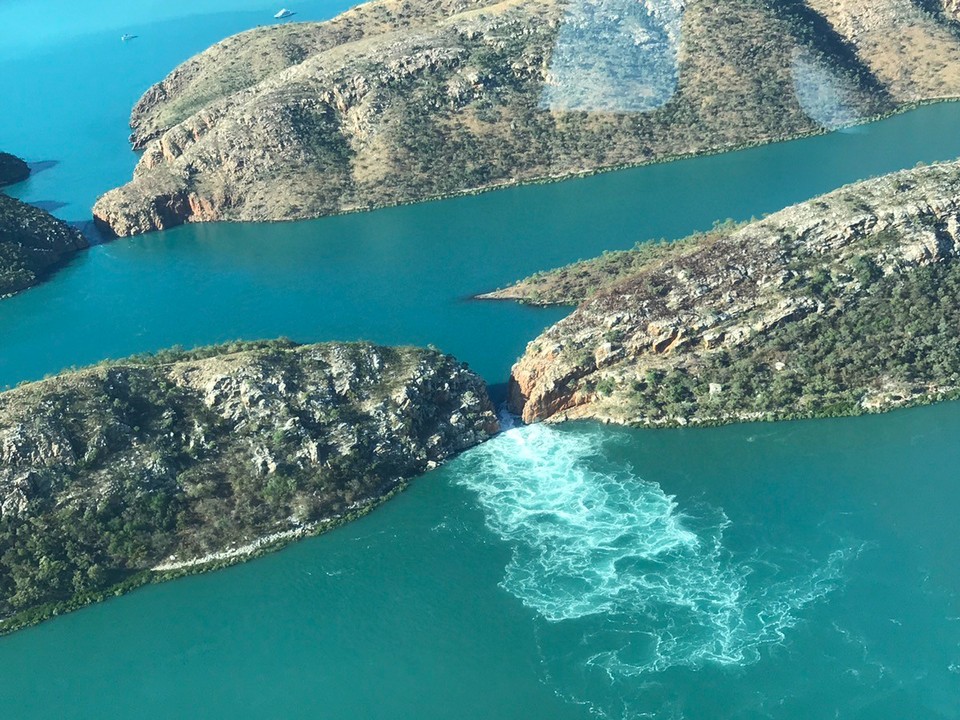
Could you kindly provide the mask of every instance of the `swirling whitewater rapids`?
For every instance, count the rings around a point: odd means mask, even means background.
[[[545,671],[562,695],[591,706],[602,717],[637,717],[643,714],[631,710],[631,691],[659,674],[676,669],[698,670],[707,666],[747,666],[760,660],[765,647],[783,643],[790,629],[802,620],[802,610],[842,586],[845,564],[859,553],[859,547],[842,547],[819,561],[799,553],[779,553],[776,565],[760,551],[743,558],[725,546],[724,536],[731,524],[723,509],[699,502],[684,508],[655,482],[643,479],[630,467],[616,464],[604,450],[611,438],[586,425],[560,429],[541,424],[512,428],[464,457],[456,482],[477,493],[489,529],[513,548],[501,586],[537,614]],[[618,684],[624,706],[615,709],[593,705],[591,686]],[[564,648],[559,655],[552,654],[550,648]]]

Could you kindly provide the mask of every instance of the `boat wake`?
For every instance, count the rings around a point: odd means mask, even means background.
[[[747,665],[759,660],[762,647],[784,641],[785,631],[797,622],[799,610],[827,595],[841,583],[845,563],[857,550],[838,550],[823,562],[779,553],[780,566],[759,555],[740,558],[723,543],[730,521],[722,509],[703,504],[684,509],[656,483],[639,478],[630,468],[605,459],[603,431],[593,427],[556,429],[542,424],[510,429],[466,456],[456,481],[478,494],[490,529],[514,548],[501,585],[542,618],[540,634],[547,670],[562,688],[584,683],[593,674],[607,683],[676,668],[699,669],[706,665]]]

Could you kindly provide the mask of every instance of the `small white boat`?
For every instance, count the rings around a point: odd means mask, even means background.
[[[275,19],[284,19],[293,16],[295,13],[285,8],[275,14]]]
[[[123,34],[120,39],[124,42],[137,38],[137,36],[132,34]]]

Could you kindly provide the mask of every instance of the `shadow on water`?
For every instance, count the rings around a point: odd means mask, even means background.
[[[501,406],[507,401],[509,394],[509,383],[507,382],[488,384],[488,393],[493,404],[497,407]]]
[[[27,203],[35,207],[47,212],[52,213],[67,206],[68,203],[52,200],[44,200],[40,201],[34,201]]]
[[[104,245],[117,240],[117,238],[113,236],[103,232],[96,222],[91,219],[90,220],[68,221],[67,224],[80,232],[85,237],[88,242],[90,247]]]
[[[27,164],[30,169],[31,176],[33,176],[56,167],[61,163],[57,160],[45,160],[47,161],[28,162]]]

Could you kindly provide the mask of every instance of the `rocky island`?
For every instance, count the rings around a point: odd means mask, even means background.
[[[960,390],[960,162],[910,170],[855,184],[739,227],[729,224],[675,243],[652,243],[533,277],[484,297],[548,304],[579,304],[575,311],[531,342],[511,373],[511,405],[527,422],[587,418],[626,424],[661,426],[855,414],[955,397]]]
[[[557,0],[373,0],[324,23],[293,23],[255,29],[224,40],[180,66],[145,93],[131,114],[132,142],[143,154],[131,182],[102,196],[93,210],[97,223],[108,232],[123,237],[188,222],[292,220],[370,208],[536,180],[547,179],[799,136],[869,119],[921,101],[960,96],[960,37],[955,0],[696,0],[565,2]]]
[[[414,477],[487,438],[499,428],[483,381],[454,359],[433,350],[353,344],[296,345],[287,341],[236,344],[131,358],[67,373],[0,393],[0,633],[135,586],[201,568],[215,567],[324,529],[366,511]]]
[[[42,210],[0,193],[0,298],[16,293],[37,283],[58,264],[75,251],[87,247],[88,243],[81,233]],[[29,175],[29,168],[25,162],[9,154],[0,153],[0,187],[25,180]]]

